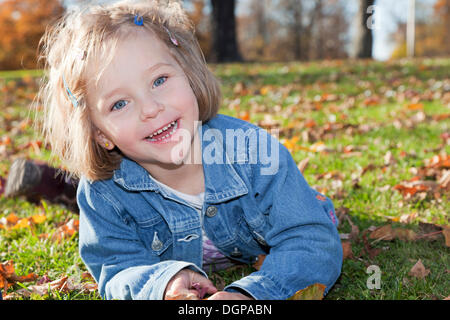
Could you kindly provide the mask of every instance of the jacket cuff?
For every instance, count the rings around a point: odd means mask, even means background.
[[[289,297],[289,293],[282,289],[280,285],[278,284],[266,274],[262,274],[259,272],[250,275],[236,281],[225,287],[223,291],[233,292],[237,292],[242,293],[243,290],[247,295],[252,297],[256,300],[284,300]]]
[[[207,278],[208,278],[207,274],[201,269],[192,263],[181,261],[174,261],[161,273],[160,277],[157,282],[148,281],[142,291],[142,296],[137,299],[164,300],[164,293],[168,283],[172,278],[176,274],[183,269],[188,268],[196,272],[200,273]]]

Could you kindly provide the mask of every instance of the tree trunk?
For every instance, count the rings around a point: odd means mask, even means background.
[[[238,49],[236,33],[235,4],[235,0],[211,0],[212,10],[212,29],[213,39],[211,59],[215,62],[232,62],[241,61],[242,59]]]
[[[356,29],[351,56],[354,58],[372,58],[372,45],[373,43],[372,30],[369,19],[373,19],[372,15],[374,10],[368,10],[370,6],[373,6],[375,0],[359,0],[359,8],[356,17]]]

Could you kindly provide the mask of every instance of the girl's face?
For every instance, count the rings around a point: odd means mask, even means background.
[[[157,164],[176,164],[182,161],[193,147],[194,135],[197,129],[199,114],[197,100],[182,69],[169,53],[167,47],[155,36],[146,32],[133,34],[118,43],[115,56],[107,67],[96,85],[92,83],[88,85],[87,101],[91,112],[92,121],[97,129],[96,140],[103,147],[110,150],[117,146],[123,154],[148,169]],[[184,139],[181,150],[179,143]],[[93,73],[91,79],[96,77]]]

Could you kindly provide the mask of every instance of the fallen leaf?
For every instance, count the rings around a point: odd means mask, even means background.
[[[388,224],[380,227],[371,232],[369,236],[370,239],[385,240],[390,241],[388,240],[393,240],[395,237],[395,235],[390,224]]]
[[[37,215],[33,215],[31,218],[34,223],[37,224],[43,223],[46,219],[46,215],[44,214],[35,214]]]
[[[17,282],[26,282],[35,281],[38,277],[37,275],[33,273],[28,273],[30,274],[24,276],[20,276],[16,275],[13,260],[8,261],[0,264],[0,284],[4,291],[4,295],[6,296],[6,292],[8,288]]]
[[[421,103],[413,103],[411,104],[410,104],[406,107],[410,110],[423,110],[423,104]]]
[[[343,260],[350,258],[350,259],[354,257],[353,254],[352,250],[351,243],[350,241],[341,241],[343,252]]]
[[[298,291],[291,297],[287,299],[289,300],[322,300],[326,286],[322,284],[318,283],[309,286],[304,289]]]
[[[19,219],[15,213],[10,213],[6,218],[6,220],[9,226],[10,225],[15,225],[19,220]]]
[[[250,115],[248,111],[243,111],[239,116],[240,119],[245,121],[249,121],[250,119]]]
[[[397,238],[400,240],[408,241],[412,241],[416,240],[417,236],[417,235],[413,230],[409,229],[396,228],[398,229],[393,229],[396,238]]]
[[[261,267],[263,263],[266,256],[267,255],[258,255],[258,259],[257,260],[253,265],[253,266],[256,270],[260,270]]]
[[[32,285],[22,289],[17,290],[13,294],[5,296],[5,300],[9,300],[14,298],[18,296],[29,297],[33,294],[37,294],[41,296],[45,295],[49,293],[49,291],[56,291],[64,293],[68,293],[74,291],[81,291],[87,293],[92,292],[98,289],[97,284],[93,283],[77,283],[71,278],[67,276],[63,276],[63,277],[50,282],[44,281],[40,281],[40,284]]]
[[[417,218],[418,214],[417,212],[414,212],[410,214],[404,214],[400,216],[399,221],[401,223],[407,224],[411,223]]]
[[[184,293],[180,293],[172,294],[170,292],[165,294],[165,300],[198,300],[198,296],[196,294],[189,292]]]
[[[365,234],[371,230],[370,228],[363,232],[362,236],[364,247],[363,252],[366,252],[369,256],[370,259],[372,259],[381,253],[381,249],[379,248],[373,248],[370,244]]]
[[[304,158],[306,159],[301,160],[298,165],[298,169],[299,169],[301,173],[304,173],[304,171],[309,161],[309,158]]]
[[[419,259],[414,266],[413,266],[408,274],[411,276],[422,279],[426,277],[430,272],[430,270],[425,268],[425,267],[420,259]]]
[[[30,224],[28,218],[23,218],[19,220],[12,228],[13,229],[21,229],[30,227]]]
[[[445,241],[445,245],[448,247],[450,247],[450,227],[448,226],[443,226],[442,229],[442,234],[444,235]]]
[[[383,240],[388,241],[396,239],[407,241],[413,241],[417,239],[417,234],[413,230],[401,228],[397,228],[393,229],[390,224],[388,224],[378,228],[371,232],[369,237],[370,239]]]
[[[59,241],[64,239],[71,238],[79,229],[79,220],[73,219],[71,219],[71,220],[57,228],[57,230],[51,235],[50,239],[53,241]],[[46,233],[38,235],[40,239],[46,239],[50,236]]]

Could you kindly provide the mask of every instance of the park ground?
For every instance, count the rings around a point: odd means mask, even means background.
[[[279,139],[290,151],[309,184],[332,199],[340,222],[339,230],[345,255],[341,275],[325,299],[420,299],[441,300],[449,297],[450,263],[449,211],[450,167],[450,58],[383,61],[328,61],[301,63],[255,63],[212,65],[212,69],[221,81],[224,98],[220,113],[238,117],[269,130],[277,129]],[[7,199],[1,195],[11,162],[18,157],[50,161],[50,150],[32,124],[35,114],[29,107],[38,89],[38,80],[42,74],[40,70],[0,71],[0,286],[4,297],[11,299],[73,300],[100,299],[95,283],[83,264],[78,252],[78,215],[63,207],[42,201],[34,205],[23,198]],[[210,274],[211,278],[219,288],[253,271],[255,267],[246,265]]]

